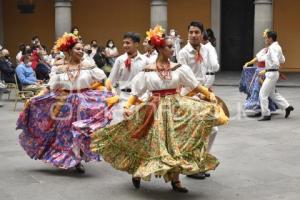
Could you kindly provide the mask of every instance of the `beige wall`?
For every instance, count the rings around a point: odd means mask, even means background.
[[[145,36],[145,32],[149,29],[150,23],[150,18],[151,0],[128,0],[124,1],[116,0],[110,0],[108,4],[106,0],[89,0],[85,1],[79,0],[74,0],[72,13],[73,25],[80,27],[80,33],[86,42],[88,42],[93,39],[97,39],[101,45],[105,45],[107,40],[112,38],[116,43],[120,51],[122,51],[122,37],[125,32],[130,31],[134,31],[140,33],[143,39]],[[175,28],[185,40],[187,36],[187,25],[193,20],[201,20],[206,26],[210,27],[211,22],[210,19],[211,11],[210,6],[211,0],[168,0],[168,28]],[[139,49],[143,52],[143,48]]]
[[[168,0],[168,24],[169,28],[173,28],[176,29],[183,39],[187,40],[187,32],[188,34],[187,28],[190,22],[194,20],[197,20],[202,22],[206,28],[212,27],[211,26],[211,0]]]
[[[300,42],[299,38],[300,32],[299,20],[300,16],[300,0],[274,0],[274,30],[278,32],[278,40],[281,45],[283,49],[283,52],[286,58],[286,63],[282,67],[282,71],[296,71],[300,72],[300,64],[299,60],[300,56],[299,45],[300,47]]]
[[[73,0],[72,15],[73,25],[77,25],[80,29],[80,33],[87,43],[93,39],[97,39],[100,44],[104,46],[108,39],[114,39],[121,52],[122,50],[122,37],[125,32],[130,31],[139,32],[143,38],[150,24],[150,8],[151,0],[128,0],[124,1],[118,0],[101,0]],[[17,8],[17,0],[3,0],[4,32],[4,45],[10,50],[13,56],[17,52],[17,48],[20,43],[29,43],[33,35],[38,35],[43,43],[50,48],[53,46],[55,30],[54,5],[54,0],[35,0],[36,4],[35,14],[20,14]],[[298,37],[300,34],[300,26],[298,24],[300,5],[300,0],[274,0],[274,28],[278,33],[278,39],[283,48],[284,53],[286,57],[286,62],[282,67],[284,71],[300,71],[300,65],[298,59],[300,55],[298,48],[300,44]],[[193,20],[201,20],[207,28],[211,26],[211,0],[168,0],[168,24],[169,28],[175,28],[183,39],[187,40],[187,25]]]
[[[149,29],[150,23],[150,11],[151,0],[128,0],[124,1],[118,0],[87,0],[73,0],[72,5],[72,23],[79,27],[81,36],[84,38],[85,42],[90,42],[90,40],[95,39],[102,45],[105,45],[108,39],[114,39],[120,51],[122,52],[122,37],[125,32],[132,31],[140,33],[143,39],[145,36],[145,32]],[[6,47],[14,54],[17,52],[17,48],[20,43],[29,43],[33,35],[38,35],[43,43],[51,48],[55,38],[55,9],[53,0],[35,0],[36,4],[36,8],[34,14],[20,14],[17,8],[17,0],[4,0],[3,4],[4,8],[4,37]],[[175,28],[185,40],[187,36],[187,25],[193,20],[201,20],[208,28],[210,25],[210,0],[168,0],[168,22],[169,28]]]
[[[91,41],[89,40],[96,39],[101,45],[105,45],[108,39],[114,39],[118,47],[122,52],[122,38],[124,33],[128,31],[132,31],[140,33],[143,39],[146,31],[149,27],[150,23],[150,0],[128,0],[124,1],[116,0],[110,0],[108,4],[106,0],[73,0],[72,7],[72,19],[73,25],[79,26],[80,32],[86,43]],[[4,0],[3,4],[4,16],[4,36],[5,46],[10,50],[12,54],[16,54],[19,43],[30,43],[31,39],[33,35],[38,35],[43,43],[44,44],[51,48],[55,39],[55,15],[54,0],[35,0],[36,8],[34,14],[20,14],[17,8],[17,0]]]
[[[34,14],[20,14],[20,13],[17,7],[17,0],[3,0],[4,32],[4,39],[5,47],[11,51],[12,57],[17,51],[19,43],[30,43],[31,39],[34,35],[38,35],[43,43],[44,44],[51,48],[54,40],[54,22],[54,4],[52,0],[36,0],[36,6]]]
[[[137,32],[141,34],[141,38],[145,38],[145,33],[150,25],[150,0],[125,0],[127,1],[119,0],[74,0],[72,14],[73,18],[73,25],[79,26],[80,32],[85,42],[90,42],[90,40],[95,39],[102,45],[106,45],[106,41],[109,39],[113,39],[117,45],[117,46],[122,53],[122,38],[124,33],[130,31]]]

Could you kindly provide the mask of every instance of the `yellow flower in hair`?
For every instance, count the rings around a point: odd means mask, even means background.
[[[267,32],[269,32],[269,29],[265,29],[263,33],[263,36],[264,38],[267,37]]]
[[[150,37],[157,36],[162,37],[162,35],[163,35],[165,31],[162,27],[163,26],[157,25],[152,29],[150,29],[150,30],[146,32],[147,37],[146,38],[148,41],[152,38]]]

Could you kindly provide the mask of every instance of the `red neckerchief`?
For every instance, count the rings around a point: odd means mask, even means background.
[[[125,66],[130,72],[131,66],[131,59],[128,55],[128,57],[125,61]]]
[[[200,52],[200,50],[196,50],[195,59],[196,62],[201,63],[203,60],[203,58]]]
[[[125,66],[130,72],[131,68],[131,59],[137,56],[139,54],[135,53],[137,54],[131,55],[131,56],[127,54],[128,56],[129,57],[125,60],[124,64],[125,62]]]

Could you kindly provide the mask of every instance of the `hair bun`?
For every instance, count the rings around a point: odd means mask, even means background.
[[[157,48],[160,47],[164,47],[165,45],[165,39],[156,35],[157,36],[152,36],[150,40],[151,45],[152,45]]]

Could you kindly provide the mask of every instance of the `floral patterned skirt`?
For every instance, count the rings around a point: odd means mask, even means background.
[[[184,97],[177,94],[161,97],[153,115],[153,120],[140,138],[135,137],[135,132],[143,126],[148,117],[148,112],[149,102],[143,103],[137,106],[133,114],[128,118],[119,123],[102,128],[93,133],[91,147],[92,151],[102,155],[104,160],[111,164],[114,168],[127,172],[135,177],[140,177],[145,180],[150,180],[151,174],[163,176],[168,182],[175,173],[187,174],[193,174],[210,170],[214,170],[219,164],[217,158],[207,152],[207,147],[209,136],[214,125],[215,127],[219,112],[215,103],[214,104],[200,100],[195,100],[189,97]]]
[[[94,118],[98,122],[94,124],[97,128],[106,126],[112,119],[112,115],[105,100],[113,95],[109,92],[88,89],[84,91],[72,93],[66,92],[51,92],[44,95],[32,98],[26,105],[24,111],[21,112],[17,123],[17,129],[22,129],[19,139],[21,145],[28,155],[33,159],[39,159],[58,167],[66,169],[73,167],[83,160],[87,162],[93,160],[100,161],[99,155],[97,155],[90,151],[90,136],[87,132],[83,134],[75,129],[72,124],[79,120]]]

